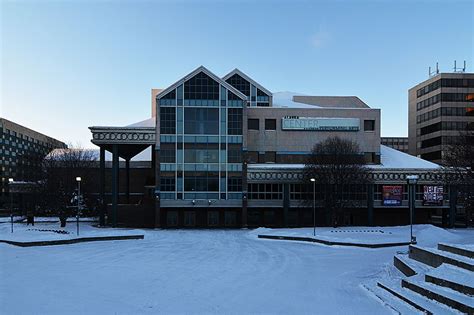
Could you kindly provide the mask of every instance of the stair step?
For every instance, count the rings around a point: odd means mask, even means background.
[[[398,254],[394,256],[394,266],[401,272],[406,276],[410,277],[411,276],[418,274],[424,273],[432,269],[432,268],[420,262],[413,259],[410,259],[407,254]]]
[[[402,288],[399,281],[395,282],[387,280],[383,281],[378,281],[376,285],[385,290],[397,298],[403,301],[418,310],[427,314],[442,314],[457,313],[455,310],[445,305],[437,303],[436,301],[431,300],[408,289]]]
[[[447,288],[441,287],[434,284],[429,283],[425,282],[421,279],[409,278],[411,279],[402,279],[402,287],[406,288],[415,292],[428,298],[439,302],[462,312],[470,314],[474,313],[474,299],[468,296]]]
[[[409,245],[409,258],[413,259],[433,267],[438,267],[442,264],[445,263],[453,265],[470,271],[474,271],[474,259],[444,251],[433,248],[425,248],[415,245]]]
[[[474,246],[470,245],[449,244],[445,243],[439,243],[438,245],[438,249],[440,250],[449,252],[455,254],[460,255],[471,258],[474,258]]]
[[[384,305],[399,315],[404,314],[424,314],[426,313],[416,308],[404,301],[398,298],[394,298],[394,295],[385,289],[381,287],[375,282],[371,283],[363,284],[360,286],[367,291],[370,296],[378,300]]]
[[[473,273],[457,267],[446,264],[442,264],[441,266],[430,271],[425,274],[425,281],[428,282],[434,283],[434,284],[452,289],[466,295],[474,296],[474,275]]]

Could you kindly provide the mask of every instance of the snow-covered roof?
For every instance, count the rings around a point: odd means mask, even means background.
[[[381,159],[381,164],[372,165],[368,165],[369,168],[376,169],[416,169],[420,170],[433,169],[437,169],[441,167],[440,165],[433,163],[411,155],[402,152],[383,145],[381,145],[381,151],[380,149]],[[301,169],[306,166],[303,164],[278,164],[269,163],[265,164],[249,164],[248,167],[249,170],[256,169],[271,169],[275,170],[282,169]]]
[[[278,108],[320,108],[319,106],[315,105],[311,105],[295,102],[293,99],[294,96],[303,96],[305,95],[301,93],[285,91],[286,92],[279,92],[273,93],[273,107]]]
[[[380,145],[381,151],[380,150],[381,157],[381,164],[377,165],[371,165],[372,168],[378,168],[401,169],[437,169],[441,167],[441,166],[437,164],[408,154],[394,149],[384,145]]]
[[[151,117],[151,118],[138,122],[128,125],[125,127],[142,128],[155,128],[156,124],[156,119],[155,117]]]

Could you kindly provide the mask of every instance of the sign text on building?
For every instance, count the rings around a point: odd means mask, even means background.
[[[359,131],[360,127],[360,120],[357,118],[333,118],[311,117],[287,116],[282,118],[282,130],[303,130],[326,131]]]

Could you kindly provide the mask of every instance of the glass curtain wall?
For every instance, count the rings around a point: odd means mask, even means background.
[[[209,199],[207,200],[241,198],[242,140],[242,110],[245,102],[218,82],[202,71],[166,95],[158,100],[160,119],[160,146],[161,196],[165,199]],[[229,180],[229,172],[233,178]]]

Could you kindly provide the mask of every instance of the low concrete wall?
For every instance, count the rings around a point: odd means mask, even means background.
[[[23,247],[41,246],[62,245],[71,244],[85,242],[106,241],[121,240],[140,239],[144,239],[144,235],[127,235],[123,236],[114,236],[92,237],[87,237],[71,239],[60,240],[40,241],[27,242],[23,242],[4,240],[0,240],[0,242],[6,243],[11,245]]]
[[[354,243],[340,242],[336,242],[307,237],[295,237],[285,236],[263,235],[258,235],[258,238],[278,240],[302,241],[307,242],[320,243],[326,245],[333,246],[337,245],[338,246],[350,246],[354,247],[375,248],[392,247],[408,245],[411,243],[407,242],[395,243],[373,244]]]

